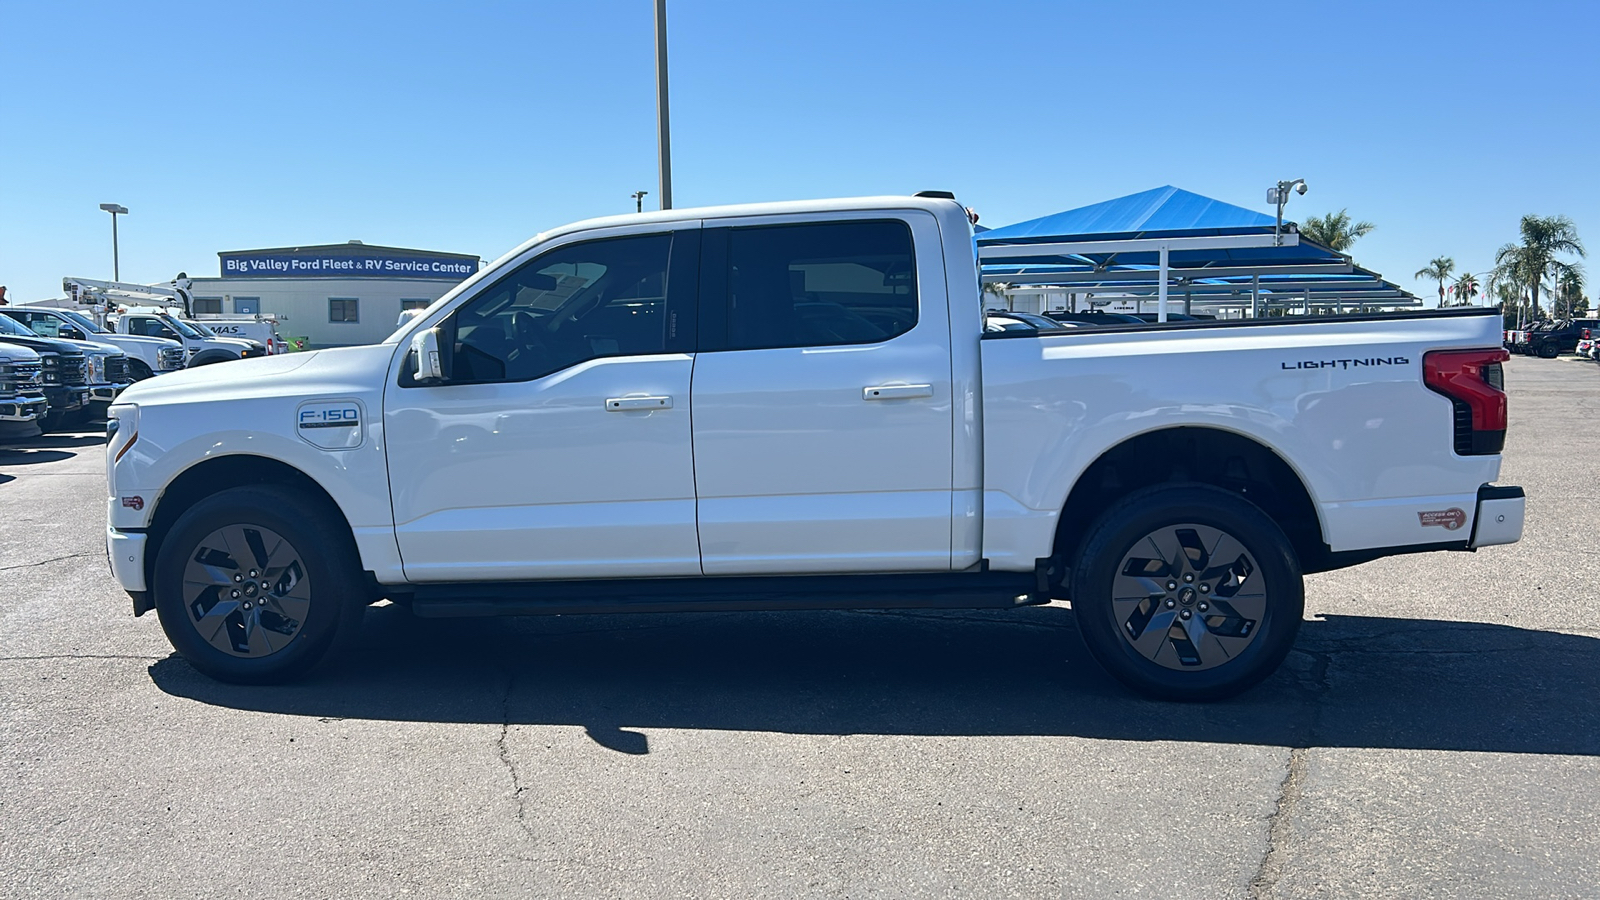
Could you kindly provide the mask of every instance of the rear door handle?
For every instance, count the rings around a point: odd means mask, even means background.
[[[672,409],[672,398],[668,396],[631,396],[633,397],[609,398],[605,400],[605,410],[612,411]]]
[[[889,384],[863,388],[863,400],[903,399],[918,398],[931,398],[934,394],[933,386],[929,384]]]

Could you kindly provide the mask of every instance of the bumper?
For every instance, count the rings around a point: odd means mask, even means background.
[[[36,421],[44,417],[48,408],[48,401],[43,397],[22,397],[12,400],[0,401],[0,422],[29,423]]]
[[[1523,531],[1525,512],[1525,494],[1520,486],[1505,486],[1485,485],[1479,488],[1473,534],[1469,542],[1471,548],[1514,543],[1520,540]]]
[[[104,383],[90,386],[91,401],[109,403],[113,400],[132,383]]]
[[[83,408],[89,401],[89,388],[84,386],[46,386],[44,390],[51,410],[71,411]]]
[[[147,591],[144,562],[147,534],[120,532],[108,526],[106,530],[107,552],[113,576],[124,590],[130,592]]]

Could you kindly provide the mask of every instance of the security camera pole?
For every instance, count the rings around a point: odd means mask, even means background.
[[[117,218],[118,214],[128,214],[129,210],[121,205],[112,203],[101,203],[99,208],[110,213],[112,217],[113,227],[114,281],[120,281],[119,253],[118,246]]]
[[[640,190],[633,193],[631,196],[636,202],[636,212],[642,212],[642,198],[649,193],[644,190]]]
[[[1304,178],[1287,181],[1279,181],[1276,187],[1268,189],[1268,203],[1276,203],[1277,213],[1274,246],[1280,246],[1283,232],[1283,209],[1289,198],[1291,188],[1303,196],[1308,189]]]
[[[672,208],[668,100],[667,36],[666,27],[666,0],[655,0],[655,30],[657,73],[657,90],[660,208],[664,210]]]

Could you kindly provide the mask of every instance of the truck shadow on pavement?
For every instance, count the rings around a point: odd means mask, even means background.
[[[623,753],[648,753],[648,738],[636,728],[702,729],[811,734],[1062,736],[1122,740],[1600,755],[1600,639],[1497,625],[1372,617],[1329,617],[1305,622],[1294,654],[1270,681],[1231,701],[1209,704],[1162,703],[1135,698],[1104,674],[1082,648],[1069,609],[1048,606],[1005,612],[849,612],[641,615],[482,620],[420,620],[396,606],[371,609],[357,645],[345,661],[295,685],[245,688],[211,681],[174,655],[149,667],[151,678],[166,693],[225,708],[322,718],[584,727],[596,742]]]

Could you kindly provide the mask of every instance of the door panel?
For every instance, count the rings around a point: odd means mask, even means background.
[[[597,359],[532,382],[394,390],[386,425],[397,534],[406,576],[413,581],[493,580],[700,575],[687,401],[693,356],[674,355]],[[674,397],[674,408],[610,411],[606,401],[631,395]]]
[[[696,359],[692,398],[699,527],[703,569],[709,574],[949,570],[951,557],[952,415],[949,339],[942,261],[936,252],[917,257],[912,271],[894,271],[886,253],[850,255],[854,236],[834,252],[824,242],[786,262],[770,247],[741,256],[736,227],[725,242],[718,230],[707,232],[702,282],[702,345],[791,342],[784,335],[831,335],[836,345],[702,351]],[[884,267],[878,285],[915,284],[915,324],[895,316],[889,291],[877,310],[866,293],[850,294],[850,281],[872,266]],[[938,246],[937,227],[930,215],[907,214],[918,245]],[[774,322],[741,325],[736,319],[770,302],[757,292],[779,293]],[[763,267],[775,269],[778,274],[751,288]],[[820,309],[826,320],[802,321]],[[878,333],[861,323],[870,318]]]
[[[699,243],[698,223],[685,223],[669,233],[646,233],[638,226],[583,233],[583,239],[557,240],[508,265],[506,272],[427,324],[440,330],[449,363],[447,384],[417,384],[402,365],[386,394],[385,434],[398,545],[406,578],[417,582],[679,576],[700,574],[690,420],[690,388]]]

